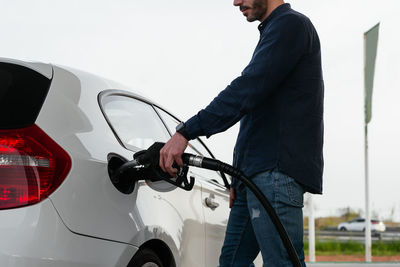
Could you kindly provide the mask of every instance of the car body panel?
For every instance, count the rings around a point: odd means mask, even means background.
[[[0,262],[1,266],[15,267],[27,266],[34,267],[48,267],[52,266],[65,267],[84,267],[101,266],[105,267],[114,266],[126,266],[137,249],[136,247],[126,244],[93,238],[73,233],[66,228],[53,206],[50,200],[46,199],[38,204],[26,207],[0,211],[0,235],[5,242],[0,242]]]
[[[145,182],[140,182],[136,204],[132,214],[135,218],[135,222],[140,222],[138,229],[138,234],[135,235],[132,243],[142,243],[147,240],[154,239],[158,239],[167,243],[178,261],[176,266],[204,266],[205,256],[205,237],[203,213],[199,205],[201,205],[201,188],[197,181],[192,191],[183,191],[177,194],[176,189],[169,192],[158,192],[146,185]]]
[[[212,266],[218,261],[223,243],[229,214],[229,191],[223,186],[216,183],[212,181],[204,181],[203,184],[202,196],[205,220],[206,232],[206,266]],[[210,201],[218,206],[214,208],[212,205],[208,205],[206,201]]]

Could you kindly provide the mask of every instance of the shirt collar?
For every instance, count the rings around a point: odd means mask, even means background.
[[[271,13],[264,21],[259,24],[258,28],[261,34],[267,25],[273,18],[282,13],[285,11],[289,10],[291,7],[289,3],[285,3],[281,5],[274,9]]]

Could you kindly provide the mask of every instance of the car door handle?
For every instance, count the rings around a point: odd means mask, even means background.
[[[219,203],[218,203],[214,201],[212,195],[211,197],[207,197],[205,198],[205,202],[206,206],[212,209],[213,210],[217,208],[218,206],[219,208]]]

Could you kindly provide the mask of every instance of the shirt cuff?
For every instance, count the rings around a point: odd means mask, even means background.
[[[202,135],[204,135],[203,132],[203,131],[200,125],[200,121],[198,115],[195,115],[185,122],[185,129],[187,140],[192,140]]]

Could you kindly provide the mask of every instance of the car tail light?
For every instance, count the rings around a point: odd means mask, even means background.
[[[378,222],[374,221],[373,220],[372,224],[378,224]]]
[[[12,130],[0,130],[0,209],[14,208],[34,204],[39,202],[51,194],[63,181],[71,168],[71,160],[68,154],[36,125],[25,128]]]

